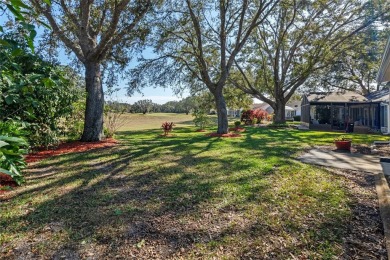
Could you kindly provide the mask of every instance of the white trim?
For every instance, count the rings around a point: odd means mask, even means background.
[[[377,81],[379,83],[381,83],[385,82],[390,81],[390,37],[389,37],[384,53],[382,59],[381,65],[379,71],[378,70]]]

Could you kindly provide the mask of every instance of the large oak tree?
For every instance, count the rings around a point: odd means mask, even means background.
[[[339,0],[308,1],[304,0],[282,0],[266,19],[263,23],[258,26],[245,52],[245,56],[237,57],[235,63],[237,71],[241,71],[242,77],[233,77],[232,81],[237,87],[271,105],[275,112],[275,123],[285,123],[285,105],[298,88],[302,86],[313,73],[334,64],[337,59],[353,46],[353,42],[348,40],[387,12],[387,8],[368,19],[364,10],[371,1]]]
[[[102,65],[106,62],[117,62],[122,64],[127,62],[132,49],[143,42],[145,35],[148,31],[144,21],[145,17],[152,8],[154,4],[152,0],[59,0],[49,1],[33,0],[29,0],[37,13],[41,14],[51,27],[55,35],[66,47],[72,51],[80,62],[84,65],[87,96],[86,105],[84,130],[81,141],[96,141],[102,138],[103,120],[104,96],[102,82]]]
[[[221,0],[217,1],[207,0],[167,0],[161,12],[161,19],[157,19],[156,28],[157,26],[154,48],[157,58],[144,60],[137,69],[133,71],[134,78],[131,87],[136,88],[143,84],[152,83],[156,85],[166,86],[174,84],[179,85],[187,84],[192,85],[199,84],[204,86],[214,95],[218,118],[218,134],[228,133],[228,124],[225,98],[223,92],[236,56],[240,54],[251,34],[267,17],[280,0]]]

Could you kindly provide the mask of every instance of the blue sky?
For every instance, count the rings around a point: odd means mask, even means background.
[[[147,87],[142,90],[142,94],[136,93],[130,97],[126,95],[126,81],[120,81],[118,85],[119,91],[115,95],[115,99],[121,102],[125,102],[131,104],[139,100],[146,99],[151,99],[155,103],[162,104],[168,102],[168,101],[179,100],[189,95],[188,92],[183,94],[182,96],[178,96],[173,93],[172,89],[168,88],[159,88]],[[64,51],[60,51],[59,58],[60,63],[64,65],[69,65],[69,60]],[[4,23],[8,21],[7,15],[2,15],[4,16],[0,16],[0,25],[4,25]],[[43,31],[38,28],[37,29],[38,34],[36,38],[36,42],[39,41],[40,36],[42,35]],[[127,66],[132,67],[136,66],[136,58]],[[148,51],[144,53],[148,56]]]

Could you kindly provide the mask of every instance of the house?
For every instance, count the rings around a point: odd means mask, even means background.
[[[390,82],[390,38],[389,38],[382,58],[382,62],[377,76],[377,82],[378,84],[386,82]],[[389,103],[390,99],[389,92],[386,96],[386,93],[382,98],[382,103],[384,108],[383,115],[383,121],[382,125],[383,125],[382,131],[383,133],[386,127],[387,129],[386,133],[390,134],[390,129],[389,125],[390,121],[390,108]]]
[[[352,91],[336,92],[314,92],[303,96],[301,107],[302,111],[301,120],[302,123],[311,129],[332,130],[346,130],[348,124],[354,124],[354,132],[366,133],[370,131],[385,131],[384,127],[386,127],[384,119],[387,107],[383,103],[385,95],[388,95],[388,90],[383,90],[364,96]]]
[[[389,39],[382,58],[382,62],[380,68],[378,72],[377,78],[377,82],[380,83],[386,82],[390,82],[390,37]]]
[[[300,112],[300,105],[299,107],[298,105],[299,109],[295,109],[294,108],[289,106],[285,106],[285,116],[287,120],[292,120],[294,116],[298,115],[297,114],[297,111],[298,110],[299,110],[299,114]],[[264,110],[269,114],[274,114],[274,109],[267,103],[262,103],[258,104],[254,104],[252,105],[252,109],[260,109]]]

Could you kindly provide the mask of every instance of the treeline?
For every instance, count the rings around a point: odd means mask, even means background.
[[[129,113],[144,113],[142,114],[151,113],[184,113],[188,114],[192,112],[196,108],[197,104],[195,97],[188,97],[178,101],[170,101],[163,104],[158,104],[149,99],[140,100],[132,104],[118,102],[114,101],[110,101],[106,102],[111,107],[116,110],[125,111]]]

